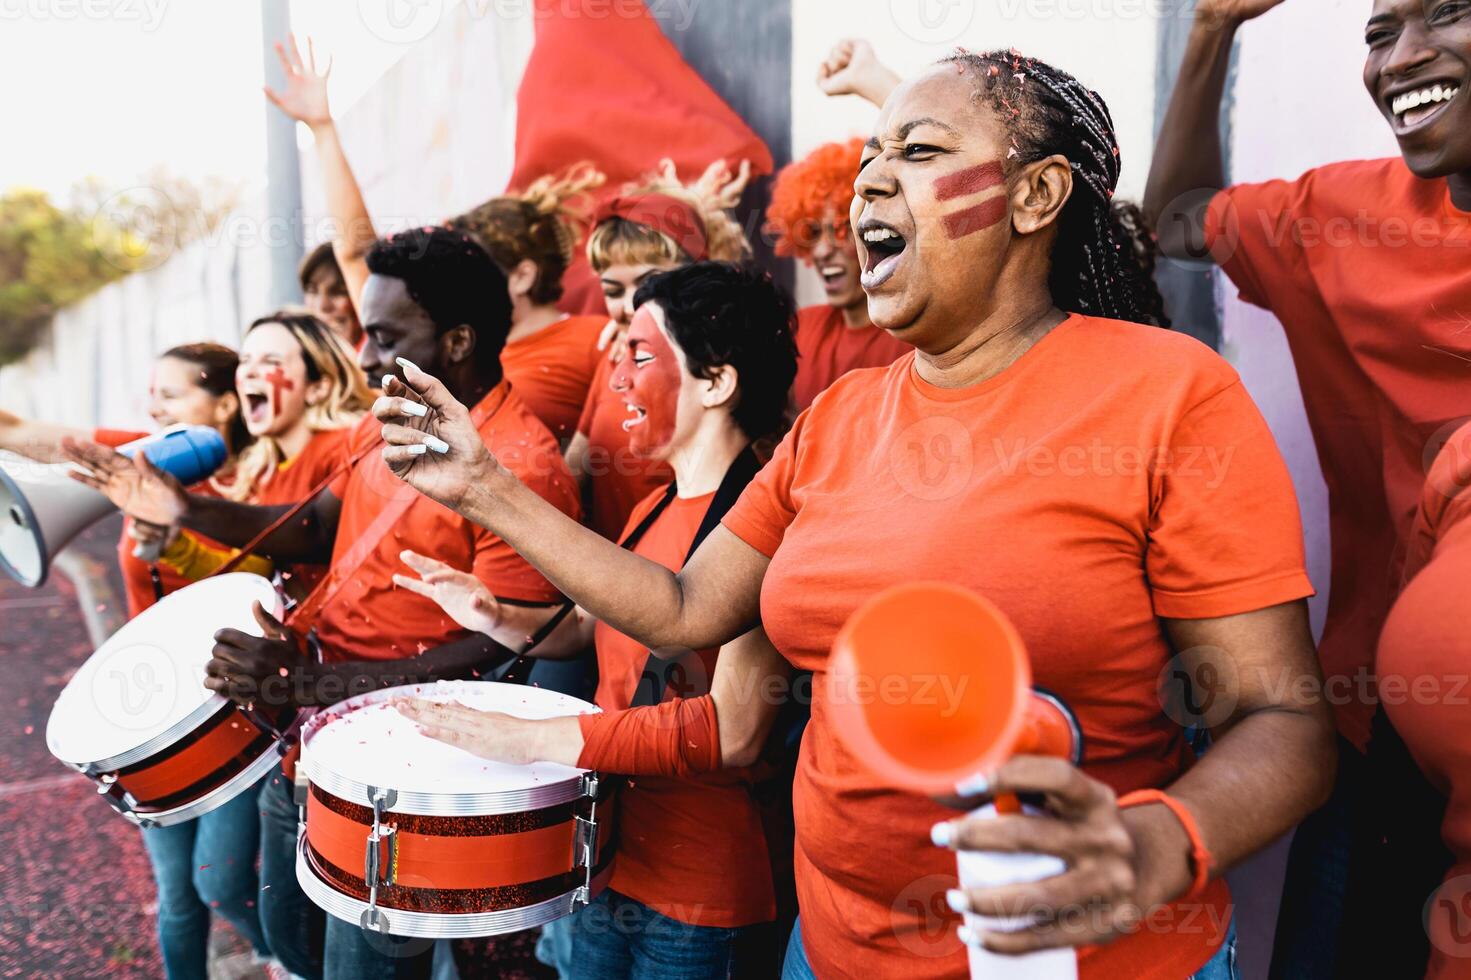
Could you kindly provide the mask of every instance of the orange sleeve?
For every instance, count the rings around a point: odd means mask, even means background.
[[[786,529],[795,518],[797,509],[793,499],[792,486],[795,471],[798,441],[807,427],[811,409],[803,411],[775,451],[771,459],[756,476],[722,520],[722,524],[743,541],[769,558],[774,555],[782,540]]]
[[[577,765],[582,768],[624,775],[687,778],[694,774],[719,770],[722,759],[716,713],[712,696],[705,696],[689,699],[671,699],[655,705],[578,716],[584,743]]]
[[[1290,297],[1312,288],[1303,246],[1297,232],[1308,206],[1308,195],[1314,176],[1311,170],[1296,182],[1277,180],[1256,184],[1242,184],[1217,192],[1209,203],[1205,220],[1205,240],[1213,259],[1237,288],[1243,301],[1265,309],[1280,309]]]
[[[1194,405],[1184,414],[1156,462],[1145,566],[1157,615],[1169,618],[1211,618],[1256,610],[1313,594],[1306,572],[1300,515],[1291,479],[1267,425],[1238,379]]]
[[[128,430],[121,430],[98,428],[92,432],[92,441],[100,445],[115,448],[145,437],[150,433]]]

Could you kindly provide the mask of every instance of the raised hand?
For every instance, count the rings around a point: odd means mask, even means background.
[[[1256,18],[1284,2],[1284,0],[1198,0],[1195,16],[1197,21],[1214,26],[1225,24],[1236,24]]]
[[[188,508],[188,493],[176,478],[153,465],[142,451],[130,459],[111,449],[92,443],[67,437],[62,440],[63,455],[78,468],[68,474],[73,478],[99,491],[124,513],[138,521],[168,527],[180,523]]]
[[[863,39],[845,39],[836,44],[819,68],[817,82],[818,88],[828,96],[857,95],[877,105],[881,105],[899,81],[898,76],[879,61],[871,44]]]
[[[445,563],[406,549],[400,557],[419,577],[395,574],[392,581],[398,586],[434,601],[451,619],[464,628],[493,636],[503,619],[500,604],[486,586],[473,575],[453,568]]]
[[[316,63],[312,41],[309,37],[307,58],[304,63],[294,36],[291,36],[289,49],[279,41],[274,46],[285,72],[285,89],[279,93],[266,85],[263,89],[267,99],[293,119],[313,127],[330,123],[332,119],[328,99],[328,80],[331,69],[331,58],[319,73]]]
[[[466,407],[455,399],[440,381],[403,358],[398,359],[403,379],[385,376],[383,394],[374,404],[373,413],[383,424],[382,437],[387,444],[381,455],[395,475],[421,493],[452,509],[460,509],[472,488],[483,486],[496,476],[506,475],[483,443]]]

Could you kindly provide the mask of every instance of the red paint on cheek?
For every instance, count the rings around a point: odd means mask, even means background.
[[[271,385],[271,403],[273,414],[279,414],[282,391],[294,390],[295,386],[294,382],[288,378],[281,367],[277,366],[264,375],[264,379]]]
[[[636,314],[629,330],[630,351],[625,360],[632,362],[637,358],[640,362],[633,364],[628,376],[627,401],[643,410],[646,416],[629,429],[630,448],[639,455],[651,455],[666,447],[674,440],[682,375],[678,356],[654,317],[645,309]]]
[[[943,201],[975,194],[1000,184],[1004,180],[1000,161],[992,161],[957,172],[938,179],[934,184],[936,200]]]
[[[1007,215],[1006,196],[996,196],[976,206],[947,215],[943,218],[946,231],[951,239],[958,239],[980,231],[998,223]]]

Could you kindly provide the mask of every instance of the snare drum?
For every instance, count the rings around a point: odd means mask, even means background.
[[[357,696],[315,716],[303,726],[300,770],[309,782],[304,829],[299,842],[297,876],[306,894],[328,913],[369,930],[408,937],[453,938],[496,935],[534,927],[570,914],[602,890],[610,871],[608,807],[599,807],[596,774],[552,763],[517,766],[491,762],[429,738],[386,701],[411,695],[536,719],[596,712],[596,706],[549,690],[491,682],[459,681],[404,686]]]
[[[279,761],[278,734],[295,720],[297,708],[281,708],[271,720],[248,712],[203,685],[216,631],[228,627],[260,636],[251,608],[255,600],[278,616],[281,607],[273,586],[261,576],[243,573],[220,576],[194,583],[169,595],[123,626],[77,670],[58,698],[47,724],[47,746],[55,757],[97,782],[99,793],[128,820],[142,827],[168,826],[208,813],[252,786]]]

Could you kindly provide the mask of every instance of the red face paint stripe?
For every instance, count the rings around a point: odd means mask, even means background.
[[[984,229],[999,222],[1007,213],[1005,195],[999,195],[977,205],[945,216],[944,222],[947,233],[953,239],[961,238]]]
[[[271,405],[273,413],[280,413],[281,394],[283,390],[289,391],[294,389],[294,382],[289,379],[282,368],[277,366],[263,377],[271,386]]]
[[[999,161],[992,161],[937,179],[934,184],[936,199],[942,201],[975,194],[1000,184],[1003,179],[1002,167]]]

